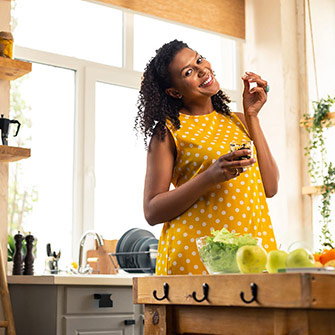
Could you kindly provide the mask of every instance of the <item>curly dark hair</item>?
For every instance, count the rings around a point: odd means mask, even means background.
[[[144,72],[139,93],[139,97],[137,103],[138,112],[135,121],[135,129],[143,134],[145,146],[147,149],[147,142],[157,130],[159,132],[161,139],[165,139],[166,131],[165,123],[168,118],[176,129],[180,129],[179,112],[183,106],[182,100],[171,96],[165,93],[165,90],[171,86],[171,79],[168,67],[171,62],[179,51],[185,48],[189,48],[187,44],[181,41],[175,39],[156,50],[156,54],[147,64]],[[229,115],[230,111],[228,104],[230,100],[220,89],[216,94],[211,97],[214,108],[217,112],[224,114]]]

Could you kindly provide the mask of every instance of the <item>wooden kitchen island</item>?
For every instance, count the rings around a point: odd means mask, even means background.
[[[133,303],[145,304],[144,335],[183,334],[252,335],[335,335],[335,275],[319,273],[292,273],[270,274],[265,273],[248,275],[244,274],[176,276],[160,276],[133,278]]]

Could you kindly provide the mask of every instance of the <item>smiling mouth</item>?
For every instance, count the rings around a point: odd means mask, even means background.
[[[209,86],[213,83],[214,79],[212,75],[210,74],[209,74],[207,79],[200,85],[198,86],[201,87],[205,87]]]

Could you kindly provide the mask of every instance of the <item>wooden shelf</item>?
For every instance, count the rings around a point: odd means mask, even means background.
[[[302,189],[302,194],[305,195],[316,195],[321,194],[321,186],[304,186]]]
[[[31,63],[13,59],[2,57],[0,57],[0,79],[9,80],[14,80],[30,72],[31,72],[32,67]]]
[[[335,112],[331,112],[327,115],[326,120],[325,120],[321,123],[323,126],[330,120],[332,126],[335,126]],[[314,118],[311,118],[307,120],[307,122],[303,119],[300,120],[300,127],[312,127]]]
[[[28,158],[29,158],[31,154],[31,150],[26,148],[16,147],[1,145],[0,146],[0,162],[4,163],[5,162],[13,162]]]
[[[322,190],[322,186],[304,186],[302,189],[302,194],[305,195],[319,195],[323,193]]]

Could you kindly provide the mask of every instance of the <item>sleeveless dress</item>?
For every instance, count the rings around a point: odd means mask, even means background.
[[[255,237],[261,237],[263,246],[267,252],[277,248],[257,160],[256,163],[234,179],[218,184],[202,196],[187,210],[179,216],[168,222],[164,223],[159,242],[156,269],[156,275],[195,274],[208,274],[199,256],[196,244],[196,238],[210,235],[212,230],[219,230],[225,227],[230,231],[243,234],[250,233]],[[192,116],[180,113],[180,129],[176,130],[170,121],[165,122],[174,139],[177,151],[177,155],[172,179],[172,183],[176,188],[204,171],[219,157],[230,151],[229,143],[235,141],[250,140],[247,132],[243,125],[235,114],[224,115],[214,111],[209,114]],[[254,147],[254,157],[256,157],[256,151]]]

